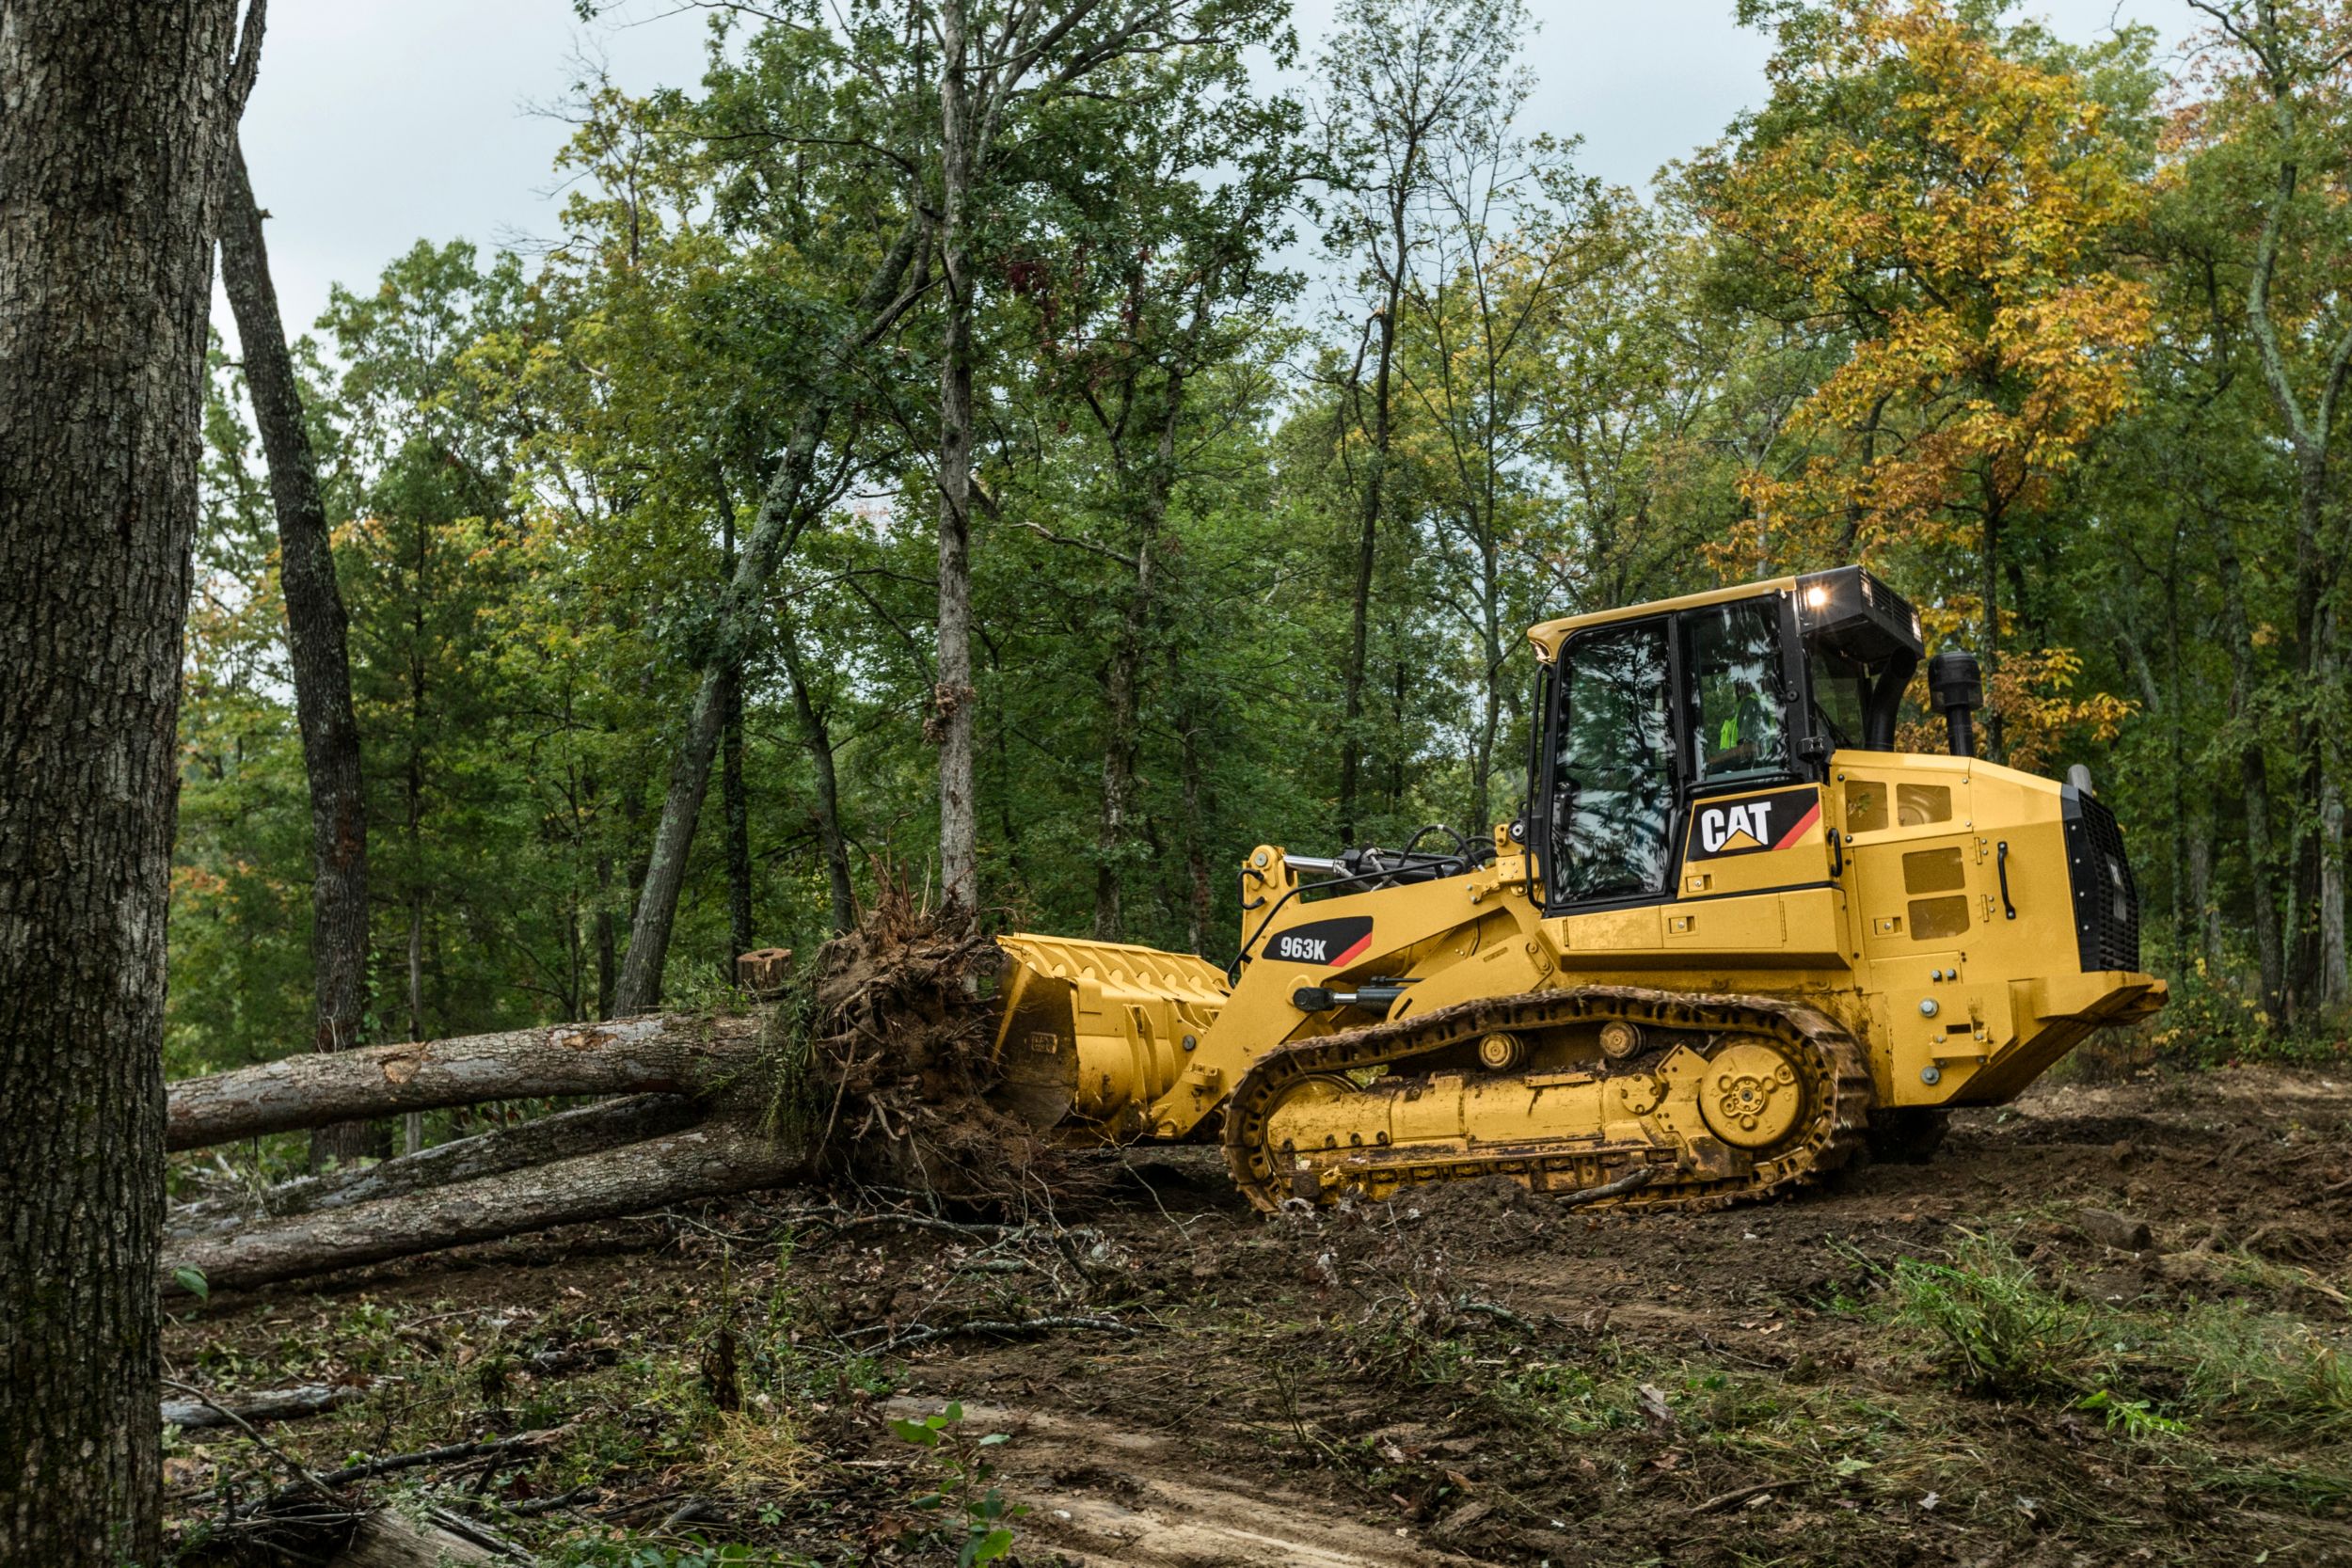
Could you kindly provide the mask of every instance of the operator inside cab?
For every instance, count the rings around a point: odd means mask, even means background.
[[[1690,629],[1692,664],[1699,710],[1692,736],[1697,752],[1695,776],[1704,783],[1782,772],[1788,759],[1776,610],[1768,600],[1719,606],[1692,614]]]

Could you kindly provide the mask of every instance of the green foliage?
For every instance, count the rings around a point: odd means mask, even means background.
[[[1007,1433],[970,1434],[961,1429],[964,1413],[961,1403],[950,1402],[942,1412],[914,1420],[892,1418],[889,1429],[900,1441],[930,1452],[936,1466],[934,1488],[915,1497],[915,1507],[939,1511],[945,1519],[940,1533],[957,1554],[957,1568],[971,1568],[1006,1558],[1015,1543],[1009,1522],[1026,1514],[1027,1504],[1009,1503],[993,1481],[993,1469],[984,1450],[1009,1440]]]
[[[2026,1399],[2078,1389],[2095,1343],[2090,1312],[2048,1289],[2003,1240],[1974,1234],[1962,1243],[1949,1264],[1907,1258],[1899,1260],[1887,1279],[1895,1320],[1924,1332],[1933,1358],[1963,1387],[1987,1395]]]
[[[2205,1413],[2311,1442],[2342,1442],[2352,1437],[2352,1368],[2340,1346],[2324,1343],[2307,1325],[2277,1315],[2257,1313],[2234,1304],[2217,1303],[2198,1307],[2183,1323],[2176,1337],[2187,1364],[2189,1398]]]
[[[694,1544],[683,1546],[629,1533],[615,1535],[575,1535],[565,1538],[551,1561],[559,1568],[803,1568],[808,1559],[737,1543],[712,1544],[696,1538]]]

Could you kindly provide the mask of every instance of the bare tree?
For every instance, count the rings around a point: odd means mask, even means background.
[[[252,0],[240,40],[236,0],[160,0],[135,8],[96,0],[9,0],[0,22],[0,641],[9,675],[0,686],[0,1561],[86,1568],[160,1560],[159,1328],[155,1283],[162,1206],[165,928],[175,805],[180,665],[191,565],[215,214],[260,41],[262,0]]]

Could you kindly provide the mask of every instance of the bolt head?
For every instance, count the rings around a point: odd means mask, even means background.
[[[1932,1018],[1938,1015],[1941,1007],[1935,998],[1925,998],[1918,1004],[1918,1010],[1923,1017]]]
[[[1921,1069],[1920,1079],[1923,1084],[1932,1086],[1940,1082],[1941,1075],[1940,1069],[1931,1063]]]

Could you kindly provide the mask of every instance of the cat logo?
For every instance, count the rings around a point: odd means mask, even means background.
[[[1693,861],[1791,847],[1819,824],[1820,813],[1819,788],[1811,785],[1733,800],[1705,803],[1694,809],[1685,859]]]

